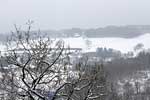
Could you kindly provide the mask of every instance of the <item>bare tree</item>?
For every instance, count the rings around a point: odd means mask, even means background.
[[[66,75],[64,61],[66,59],[64,55],[66,55],[64,51],[64,45],[63,41],[59,41],[55,42],[51,40],[50,39],[37,34],[32,34],[31,36],[31,22],[29,22],[28,25],[28,29],[27,31],[23,31],[15,26],[16,30],[16,32],[12,34],[7,43],[7,49],[5,55],[3,55],[8,64],[7,70],[6,68],[7,73],[3,73],[7,75],[4,80],[6,83],[9,77],[9,84],[5,87],[6,93],[16,94],[15,96],[19,98],[28,98],[33,100],[40,99],[46,100],[48,97],[49,93],[54,91],[57,86],[58,88],[60,84],[61,85],[63,81],[60,81],[65,79],[65,73]]]
[[[1,73],[2,77],[0,79],[1,85],[0,87],[3,93],[2,94],[3,98],[8,98],[5,100],[17,100],[21,99],[26,100],[61,100],[59,99],[68,100],[105,100],[106,92],[106,77],[102,65],[96,64],[91,66],[86,63],[80,63],[76,65],[78,69],[74,71],[71,68],[69,60],[69,56],[70,52],[65,49],[63,41],[57,41],[51,40],[38,34],[38,32],[36,33],[31,32],[31,26],[32,22],[29,22],[27,31],[23,31],[16,26],[15,25],[16,32],[12,32],[12,36],[9,38],[6,46],[6,50],[5,54],[1,54]]]
[[[107,84],[108,86],[106,79],[106,75],[103,68],[103,65],[99,64],[96,64],[92,65],[87,63],[89,62],[82,63],[84,62],[80,62],[76,65],[77,77],[72,77],[68,79],[68,83],[69,82],[71,83],[67,85],[60,91],[63,95],[64,93],[64,100],[106,100],[107,92]]]

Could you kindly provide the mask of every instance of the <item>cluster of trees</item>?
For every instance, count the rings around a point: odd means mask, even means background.
[[[110,98],[113,98],[109,100],[149,100],[150,98],[150,83],[149,85],[150,81],[148,80],[143,84],[138,81],[133,82],[129,81],[123,82],[125,83],[121,86],[117,85],[119,84],[117,83],[114,84],[114,82],[111,86],[111,93]]]
[[[54,37],[73,37],[80,36],[92,38],[103,37],[115,37],[130,38],[135,37],[141,35],[143,35],[145,33],[150,33],[150,26],[148,25],[130,25],[126,26],[109,26],[102,28],[88,29],[74,28],[70,29],[58,30],[43,30],[42,33],[46,33],[49,35],[47,36]],[[5,40],[7,35],[5,34],[3,34],[1,38],[0,36],[0,40],[4,41]],[[36,33],[36,31],[32,31],[31,33]]]
[[[124,57],[120,58],[114,59],[113,60],[106,63],[105,62],[105,66],[104,64],[105,68],[108,72],[113,80],[120,79],[128,76],[133,74],[134,73],[138,72],[136,71],[145,70],[150,70],[150,53],[145,51],[141,51],[136,57],[126,58],[122,58]]]
[[[103,28],[87,29],[75,28],[62,30],[56,31],[46,31],[48,34],[59,37],[61,36],[62,37],[75,37],[77,33],[80,36],[85,36],[90,38],[105,37],[115,37],[130,38],[135,37],[141,35],[145,33],[149,33],[150,31],[150,26],[148,25],[130,25],[126,26],[108,26]]]
[[[120,58],[122,54],[121,53],[121,52],[110,48],[106,49],[108,48],[97,48],[96,52],[97,56],[98,56],[104,59],[107,58]]]

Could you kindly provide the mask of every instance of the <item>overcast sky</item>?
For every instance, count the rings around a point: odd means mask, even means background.
[[[8,32],[12,30],[13,30],[13,24],[15,24],[24,25],[27,20],[30,19],[35,21],[34,26],[37,29],[60,29],[76,27],[83,28],[92,28],[103,27],[109,25],[137,25],[150,24],[150,0],[0,0],[0,32]]]

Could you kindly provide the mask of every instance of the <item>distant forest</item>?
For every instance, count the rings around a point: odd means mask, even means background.
[[[41,34],[45,34],[53,38],[57,38],[62,37],[66,38],[71,37],[80,37],[95,38],[112,37],[128,38],[132,38],[142,35],[146,33],[150,33],[150,25],[129,25],[125,26],[109,26],[101,28],[94,28],[88,29],[74,28],[70,29],[56,30],[43,30],[39,33]],[[1,33],[0,41],[2,41],[6,40],[6,37],[10,34]],[[31,33],[35,33],[33,30]]]
[[[62,30],[56,31],[53,30],[45,31],[42,32],[46,33],[52,37],[79,37],[79,36],[91,38],[109,37],[114,37],[129,38],[138,37],[136,36],[142,35],[146,33],[150,33],[150,25],[129,25],[127,26],[108,26],[103,28],[87,29],[75,28]]]

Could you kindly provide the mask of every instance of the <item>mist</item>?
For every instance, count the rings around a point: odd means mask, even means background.
[[[25,24],[27,20],[33,20],[35,23],[33,27],[33,28],[38,29],[44,30],[55,29],[63,29],[75,27],[82,28],[92,28],[103,27],[109,25],[118,25],[116,26],[125,25],[149,25],[150,21],[149,19],[150,17],[150,11],[149,13],[150,5],[149,7],[150,1],[148,0],[0,0],[0,32],[8,32],[14,29],[13,25],[16,24],[20,25],[24,25]]]

